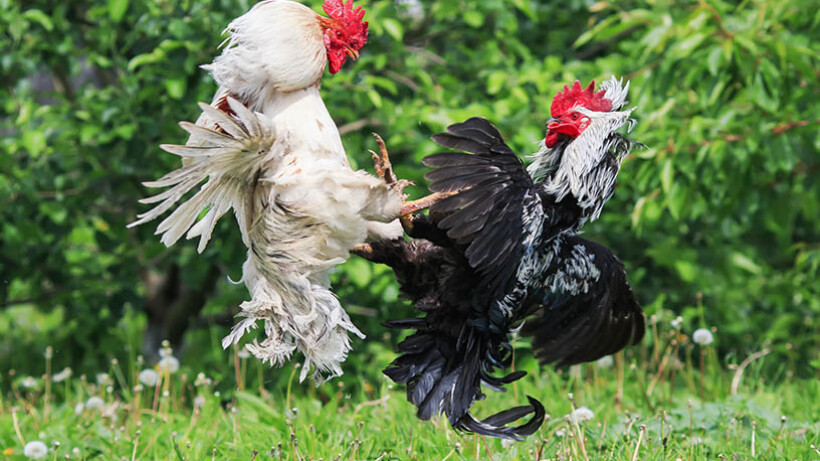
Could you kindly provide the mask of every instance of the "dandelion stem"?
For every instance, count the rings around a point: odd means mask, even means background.
[[[623,353],[622,351],[615,354],[615,362],[617,373],[617,388],[615,396],[615,400],[616,408],[620,408],[620,405],[623,399],[623,382],[624,378],[623,361]]]
[[[21,445],[21,446],[25,446],[25,444],[26,444],[21,432],[18,419],[17,417],[17,413],[16,409],[12,409],[12,414],[13,424],[15,431],[17,437]]]
[[[755,448],[756,440],[756,422],[752,421],[752,425],[751,446],[751,455],[753,458],[756,457],[756,452]]]
[[[632,457],[632,461],[637,461],[639,452],[641,446],[642,440],[644,433],[647,429],[645,425],[641,425],[640,428],[639,437]]]
[[[133,444],[133,448],[132,452],[131,461],[135,461],[139,442],[140,431],[137,431],[135,440],[134,440]]]
[[[486,441],[485,437],[482,435],[480,435],[480,437],[482,441],[486,451],[488,455],[488,457],[490,461],[494,461],[491,453]]]
[[[48,418],[50,411],[51,384],[52,366],[52,350],[50,345],[46,351],[45,357],[46,361],[46,370],[44,378],[45,383],[44,408],[44,421],[48,422]],[[55,455],[56,457],[56,450]]]
[[[238,353],[238,346],[234,345],[234,366],[235,376],[237,387],[239,391],[244,391],[244,381],[241,374],[240,367],[240,361]]]
[[[730,391],[731,395],[736,395],[745,369],[753,360],[760,358],[768,354],[771,351],[767,348],[756,353],[752,354],[743,361],[737,369],[733,377]]]

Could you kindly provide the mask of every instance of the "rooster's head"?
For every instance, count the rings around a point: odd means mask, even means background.
[[[323,10],[328,14],[329,18],[322,18],[320,22],[324,33],[324,42],[327,52],[330,73],[334,74],[340,70],[348,56],[354,59],[358,59],[359,51],[367,42],[368,32],[368,22],[362,20],[366,12],[360,6],[353,10],[353,0],[348,0],[345,4],[344,0],[325,0]]]
[[[570,87],[565,85],[564,90],[557,93],[551,104],[551,117],[547,122],[547,132],[545,143],[547,147],[552,148],[563,138],[573,139],[578,137],[591,123],[589,112],[607,112],[618,110],[623,106],[626,93],[628,89],[628,84],[623,88],[616,82],[607,82],[607,86],[596,93],[593,80],[585,89],[578,80]]]

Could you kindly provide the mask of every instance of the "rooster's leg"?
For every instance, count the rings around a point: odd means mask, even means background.
[[[419,211],[426,209],[438,202],[444,199],[457,194],[459,192],[453,191],[447,192],[437,192],[416,200],[408,201],[404,202],[401,211],[401,216],[408,216]]]
[[[354,246],[350,249],[350,253],[354,254],[368,260],[373,256],[374,250],[370,243],[359,243]]]

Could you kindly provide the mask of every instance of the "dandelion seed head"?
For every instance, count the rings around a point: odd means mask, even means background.
[[[95,410],[100,409],[104,406],[104,402],[102,398],[95,396],[91,396],[86,402],[84,406],[90,410]]]
[[[26,443],[24,447],[23,453],[27,458],[34,459],[43,459],[47,457],[48,453],[48,448],[44,442],[38,440],[37,440]]]
[[[52,346],[47,346],[44,352],[44,358],[48,360],[52,359],[53,355],[53,350]]]
[[[675,329],[679,329],[683,322],[683,319],[680,315],[673,320],[671,322],[671,326]]]
[[[170,346],[170,344],[168,340],[163,340],[161,344],[162,347],[160,348],[158,352],[161,358],[172,356],[173,350]]]
[[[110,378],[108,374],[106,373],[100,373],[96,375],[96,381],[99,386],[103,386],[109,383]]]
[[[712,343],[714,339],[712,332],[704,328],[702,328],[695,331],[692,336],[692,341],[701,346],[706,346]]]
[[[194,400],[194,405],[195,407],[200,409],[204,408],[206,401],[205,397],[201,395],[198,395]]]
[[[246,348],[242,348],[238,353],[238,357],[241,359],[246,359],[250,358],[251,354],[250,353]]]
[[[579,424],[594,418],[594,412],[587,407],[583,406],[574,410],[570,415],[570,418],[574,423]]]
[[[179,370],[180,365],[179,360],[175,357],[171,355],[167,355],[162,358],[157,365],[158,369],[162,373],[172,374]]]
[[[138,376],[139,381],[144,385],[148,387],[155,387],[159,379],[159,375],[155,370],[151,369],[143,369]]]
[[[24,388],[29,389],[35,389],[37,388],[39,384],[37,380],[30,376],[26,376],[21,382],[21,384]]]
[[[74,408],[74,413],[77,415],[81,414],[85,409],[85,407],[84,403],[80,402],[81,403],[77,403]]]
[[[201,372],[199,373],[198,373],[195,381],[194,384],[196,387],[205,386],[210,386],[212,382],[212,380],[205,375],[205,374]]]

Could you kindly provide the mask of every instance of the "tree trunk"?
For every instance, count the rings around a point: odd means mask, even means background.
[[[158,356],[158,351],[163,340],[168,340],[174,349],[178,350],[182,344],[186,332],[199,315],[210,296],[214,291],[220,272],[216,265],[211,265],[200,283],[195,286],[188,286],[183,282],[179,265],[174,262],[164,274],[148,272],[143,278],[148,290],[148,296],[145,303],[145,311],[148,317],[148,324],[143,338],[142,353],[147,361],[155,361]]]

